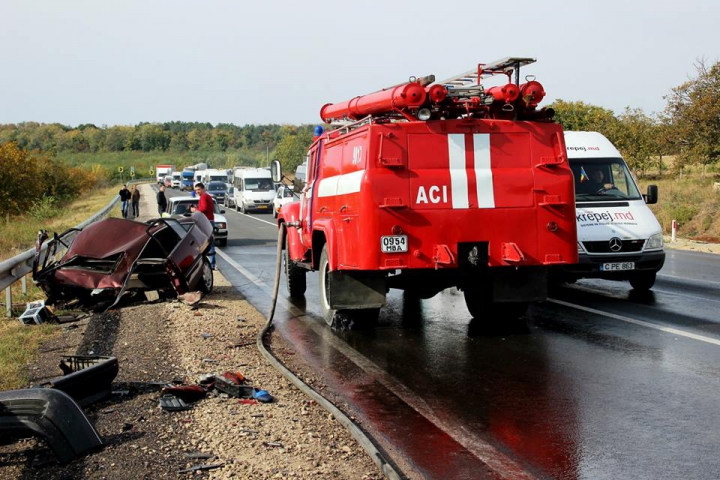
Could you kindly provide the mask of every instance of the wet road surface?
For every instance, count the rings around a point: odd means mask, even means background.
[[[428,300],[407,299],[402,292],[391,291],[377,326],[373,330],[334,332],[325,326],[318,309],[317,274],[309,274],[305,306],[289,304],[283,280],[276,319],[277,332],[287,338],[306,362],[357,411],[357,415],[392,455],[407,455],[411,476],[430,478],[627,478],[717,478],[720,474],[720,420],[718,396],[720,389],[720,286],[718,282],[719,256],[669,250],[667,262],[652,292],[641,294],[631,290],[627,282],[585,281],[551,292],[552,301],[532,306],[527,316],[516,322],[493,322],[492,318],[471,319],[460,292],[449,289]],[[268,312],[274,271],[276,231],[270,215],[243,216],[229,211],[230,241],[218,259],[221,270],[261,312]]]

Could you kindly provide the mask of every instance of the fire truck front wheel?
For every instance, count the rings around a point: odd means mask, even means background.
[[[289,258],[289,250],[288,235],[285,235],[285,246],[283,254],[283,258],[285,266],[286,279],[288,292],[291,298],[302,298],[306,290],[306,270],[298,265]]]

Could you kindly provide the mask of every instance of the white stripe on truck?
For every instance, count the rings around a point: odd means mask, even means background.
[[[452,207],[455,209],[465,209],[469,208],[468,192],[468,180],[466,170],[465,134],[448,134],[449,167],[451,180]]]
[[[474,146],[474,167],[476,179],[476,183],[478,203],[478,208],[495,208],[493,182],[493,177],[491,168],[490,145],[490,138],[489,134],[473,134]]]
[[[360,170],[355,172],[324,178],[320,181],[318,188],[318,197],[327,197],[361,192],[360,189],[365,170]]]

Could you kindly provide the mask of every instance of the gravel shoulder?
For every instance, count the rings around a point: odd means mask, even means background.
[[[686,239],[676,238],[676,242],[672,242],[670,236],[666,236],[664,239],[666,249],[672,249],[694,251],[706,253],[720,254],[720,243],[710,243]]]
[[[61,374],[57,366],[60,355],[87,354],[91,352],[118,356],[120,372],[113,386],[115,392],[110,399],[86,408],[86,413],[105,443],[104,448],[65,466],[58,466],[44,442],[31,439],[0,445],[0,478],[94,479],[177,478],[188,476],[178,471],[199,464],[222,464],[219,468],[194,474],[206,478],[325,478],[376,479],[383,478],[376,466],[341,425],[323,409],[305,396],[263,360],[255,346],[255,339],[266,320],[217,273],[215,290],[195,309],[176,301],[131,306],[84,320],[64,329],[43,347],[37,361],[28,367],[35,385]],[[159,388],[156,382],[182,381],[187,384],[195,384],[204,373],[220,374],[228,370],[241,372],[257,386],[269,391],[275,398],[274,403],[241,403],[238,399],[212,393],[188,411],[168,413],[158,408]],[[206,459],[191,459],[186,456],[198,452],[211,455]]]
[[[92,353],[118,356],[120,369],[111,398],[84,410],[106,444],[104,448],[61,468],[42,441],[30,439],[4,444],[0,438],[0,478],[94,479],[177,478],[187,477],[180,470],[199,464],[220,464],[218,468],[193,474],[205,478],[325,478],[376,479],[383,478],[377,467],[340,424],[322,408],[310,400],[264,361],[255,347],[255,338],[265,323],[264,318],[216,271],[216,289],[194,309],[177,301],[137,304],[64,326],[57,335],[43,345],[38,359],[27,368],[35,386],[61,374],[58,365],[60,356]],[[276,398],[272,404],[242,403],[237,399],[212,393],[187,412],[166,413],[158,408],[159,385],[174,381],[195,384],[204,373],[220,374],[226,371],[240,371],[257,386],[269,391]],[[272,348],[292,369],[301,371],[304,378],[327,395],[319,378],[294,358],[292,348],[274,337]],[[673,243],[666,237],[666,248],[688,250],[720,254],[720,245],[680,239]],[[154,193],[148,184],[142,187],[141,213],[155,211]],[[198,452],[210,455],[205,459],[192,459],[187,456]]]

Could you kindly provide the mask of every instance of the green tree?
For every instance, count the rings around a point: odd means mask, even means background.
[[[617,137],[619,123],[612,110],[589,104],[579,101],[570,102],[559,99],[549,105],[556,111],[555,120],[559,122],[565,130],[574,131],[596,131],[601,133],[614,143]]]
[[[665,112],[671,126],[669,130],[670,140],[677,150],[682,163],[698,163],[704,166],[717,162],[720,157],[720,61],[708,67],[704,61],[698,61],[696,65],[697,77],[689,80],[681,85],[672,89],[672,93],[666,98],[668,102]]]
[[[308,129],[301,130],[295,129],[294,133],[288,133],[282,138],[278,144],[273,157],[281,161],[285,173],[293,173],[299,164],[301,164],[306,153],[312,142],[312,134]]]
[[[658,124],[654,119],[646,115],[642,109],[633,109],[626,107],[625,111],[618,118],[619,126],[615,134],[615,144],[622,153],[629,167],[644,174],[646,169],[657,165],[661,151],[657,141],[658,131]]]

